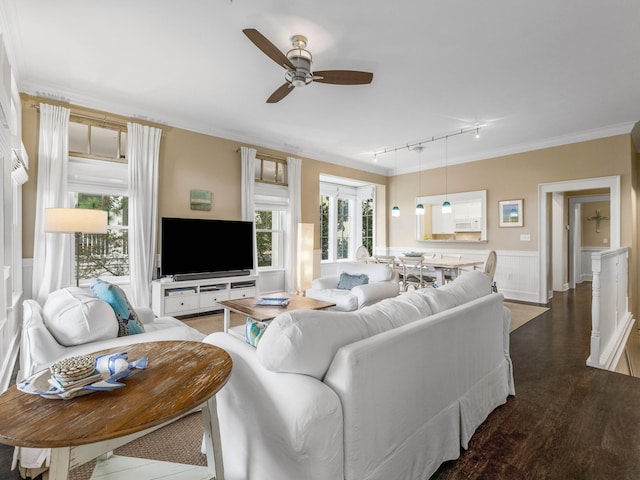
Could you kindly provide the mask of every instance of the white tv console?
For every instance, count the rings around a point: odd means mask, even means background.
[[[152,285],[152,310],[156,316],[176,316],[194,314],[218,310],[224,308],[216,302],[226,300],[257,296],[256,283],[258,275],[244,275],[242,276],[226,277],[180,281],[167,281],[153,280]]]

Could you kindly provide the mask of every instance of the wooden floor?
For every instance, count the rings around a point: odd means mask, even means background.
[[[593,369],[585,366],[589,351],[591,283],[585,282],[574,291],[555,294],[548,311],[512,332],[510,351],[514,366],[516,396],[493,412],[474,434],[467,451],[463,451],[459,459],[443,464],[431,480],[475,479],[492,480],[623,480],[640,479],[640,379],[621,374]],[[15,472],[9,472],[12,448],[0,446],[0,480],[19,478]]]
[[[460,479],[512,480],[532,479],[585,480],[640,479],[640,379],[620,374],[586,367],[585,363],[589,353],[591,284],[586,282],[579,285],[576,291],[554,294],[550,310],[511,333],[510,351],[514,367],[516,396],[493,412],[475,433],[468,449],[457,460],[443,464],[431,480]]]

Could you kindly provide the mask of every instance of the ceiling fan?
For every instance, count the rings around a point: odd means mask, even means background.
[[[373,74],[368,72],[345,70],[336,70],[312,71],[312,54],[306,49],[307,43],[307,38],[301,35],[294,35],[291,39],[293,48],[285,55],[270,41],[255,29],[244,29],[243,33],[264,53],[274,61],[286,69],[285,76],[286,82],[281,86],[267,99],[267,103],[274,103],[278,102],[288,95],[296,87],[301,87],[315,82],[339,85],[359,85],[372,83]]]

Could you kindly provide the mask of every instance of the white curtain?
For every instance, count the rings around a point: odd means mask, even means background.
[[[255,172],[256,150],[248,147],[242,146],[241,148],[242,170],[241,195],[242,221],[254,221],[255,184]]]
[[[285,262],[286,269],[285,282],[285,291],[290,292],[295,292],[297,287],[297,231],[301,218],[301,160],[296,158],[287,157],[288,175],[289,206],[288,225],[288,236],[289,240],[286,245]]]
[[[253,257],[254,271],[257,271],[257,250],[255,246],[256,233],[255,222],[255,176],[256,150],[248,147],[243,146],[240,148],[242,165],[241,172],[241,212],[243,221],[251,221],[253,224],[253,230],[254,246]]]
[[[55,207],[68,207],[67,184],[69,108],[40,103],[40,119],[37,184],[36,213],[34,235],[34,245],[32,291],[35,299],[43,305],[49,293],[61,288],[67,242],[72,238],[70,234],[44,233],[44,213],[46,208]]]
[[[129,260],[132,304],[136,306],[151,306],[151,283],[154,271],[157,231],[157,219],[158,209],[157,202],[159,153],[162,130],[156,128],[129,122],[128,127],[128,161],[129,183]]]

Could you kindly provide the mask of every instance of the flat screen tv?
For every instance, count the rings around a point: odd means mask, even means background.
[[[172,218],[164,217],[161,222],[161,276],[181,276],[186,279],[190,275],[199,278],[246,275],[254,268],[253,226],[251,222],[242,221]]]

